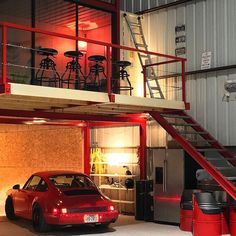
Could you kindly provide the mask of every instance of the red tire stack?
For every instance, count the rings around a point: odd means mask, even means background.
[[[229,210],[227,198],[227,193],[224,191],[215,191],[214,190],[213,195],[218,205],[221,209],[222,210],[221,215],[221,222],[222,234],[229,234]]]
[[[221,214],[222,210],[221,209],[214,198],[211,193],[194,193],[193,196],[193,235],[196,236],[220,236],[222,235],[221,228],[222,230],[221,223]]]
[[[230,235],[232,236],[236,236],[236,202],[235,200],[231,200],[230,209]]]
[[[180,208],[180,228],[183,232],[184,231],[192,232],[193,226],[193,213],[192,198],[192,194],[195,192],[199,192],[199,190],[195,190],[189,189],[191,190],[184,190],[181,197]]]

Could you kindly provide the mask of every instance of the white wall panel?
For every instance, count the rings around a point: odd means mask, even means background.
[[[201,70],[201,60],[203,51],[212,51],[212,67],[217,67],[236,64],[236,30],[235,26],[236,22],[236,0],[199,0],[144,15],[145,22],[148,22],[148,27],[145,31],[148,38],[149,46],[150,50],[173,55],[175,47],[175,26],[185,24],[186,26],[187,71],[197,70]],[[187,76],[187,82],[186,86],[187,92],[187,99],[191,104],[191,108],[189,112],[200,124],[206,128],[220,141],[225,145],[236,145],[236,127],[235,123],[236,113],[236,101],[225,102],[221,100],[225,92],[224,87],[225,80],[236,79],[236,70],[224,71]],[[169,67],[169,71],[174,69]],[[163,139],[162,134],[159,139]]]
[[[197,0],[188,3],[154,12],[145,15],[143,20],[144,30],[149,46],[149,50],[173,55],[176,47],[175,42],[175,26],[185,24],[186,26],[186,45],[187,71],[201,70],[201,63],[202,53],[208,51],[212,51],[212,68],[217,67],[236,64],[236,0]],[[224,102],[222,98],[225,92],[224,87],[225,80],[236,80],[236,69],[188,76],[186,80],[187,100],[192,105],[189,113],[214,135],[220,141],[225,145],[236,145],[236,127],[235,123],[236,117],[236,101]],[[152,128],[149,135],[150,143],[154,146],[158,145],[162,146],[165,140],[165,136],[160,128],[156,126],[152,122]],[[172,2],[167,0],[160,1],[156,0],[156,6]],[[172,72],[177,70],[175,66],[171,64],[171,67],[165,68]],[[155,5],[155,1],[151,1],[147,0],[149,7]],[[135,0],[138,7],[140,0]],[[132,0],[126,0],[126,4],[131,1]]]
[[[100,147],[126,147],[139,146],[139,129],[138,125],[133,127],[121,127],[103,128],[91,129],[91,142],[92,144],[96,144]]]

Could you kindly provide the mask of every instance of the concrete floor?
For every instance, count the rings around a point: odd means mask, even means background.
[[[189,235],[193,234],[180,231],[179,227],[175,226],[163,225],[158,224],[149,222],[137,221],[134,220],[134,217],[128,216],[120,216],[117,222],[113,224],[112,223],[108,229],[98,229],[91,226],[84,226],[64,228],[58,228],[48,233],[39,234],[35,233],[32,227],[31,222],[26,220],[20,219],[14,222],[9,222],[4,216],[0,220],[0,236],[33,236],[37,235],[56,236],[62,236],[60,235],[66,236],[73,235],[71,236],[82,235],[89,235],[100,236],[104,235],[108,236],[112,235],[127,236],[146,236],[144,235],[151,236],[165,236],[169,235],[172,236]]]

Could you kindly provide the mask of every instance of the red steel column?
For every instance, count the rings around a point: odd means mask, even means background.
[[[111,53],[110,48],[111,50],[110,46],[106,46],[106,49],[107,53],[106,51],[107,61],[107,91],[109,96],[110,96],[112,91],[111,90]]]
[[[140,127],[140,148],[139,152],[140,164],[140,178],[141,180],[145,180],[146,178],[146,121],[145,119],[141,122]]]
[[[88,175],[90,175],[90,128],[88,127],[84,127],[84,155],[84,173]]]
[[[2,77],[1,82],[2,84],[6,84],[7,82],[7,44],[6,46],[7,42],[7,28],[4,24],[2,27],[2,64],[3,62],[2,67]]]
[[[183,60],[181,61],[182,73],[182,99],[186,104],[186,88],[185,73],[185,60]]]

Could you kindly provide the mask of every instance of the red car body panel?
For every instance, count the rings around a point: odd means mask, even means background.
[[[44,180],[48,186],[47,191],[41,192],[33,190],[21,189],[12,189],[7,192],[7,196],[11,197],[13,201],[14,209],[16,215],[30,220],[32,219],[32,211],[34,204],[38,204],[42,209],[45,221],[48,224],[62,225],[85,224],[84,219],[85,215],[98,215],[98,223],[108,223],[115,222],[118,217],[118,212],[114,209],[110,209],[110,205],[114,207],[114,204],[107,198],[101,194],[99,190],[97,194],[88,195],[84,195],[66,196],[61,190],[56,188],[52,182],[49,179],[50,176],[54,176],[66,174],[74,174],[88,177],[85,175],[77,172],[71,171],[48,171],[46,172],[38,172],[31,176],[37,176]],[[66,212],[62,212],[62,209],[66,209]],[[56,208],[57,212],[53,212]]]

